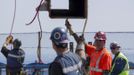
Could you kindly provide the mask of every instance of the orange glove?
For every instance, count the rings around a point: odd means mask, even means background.
[[[14,36],[10,35],[6,38],[6,44],[9,44],[13,42],[13,37]]]

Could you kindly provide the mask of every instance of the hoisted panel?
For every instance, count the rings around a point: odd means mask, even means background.
[[[87,9],[88,11],[87,6],[87,2],[88,4],[87,0],[68,0],[69,2],[69,9],[60,9],[56,8],[58,9],[54,8],[56,9],[51,9],[51,4],[52,0],[48,1],[48,3],[49,7],[46,7],[50,9],[49,10],[49,14],[50,18],[87,18]],[[43,5],[39,8],[41,8],[40,11],[45,11],[47,10],[45,8],[47,8],[42,4]],[[59,4],[60,4],[60,0],[59,2],[56,3]],[[63,5],[65,4],[63,3],[62,3]],[[44,10],[42,9],[44,8]]]

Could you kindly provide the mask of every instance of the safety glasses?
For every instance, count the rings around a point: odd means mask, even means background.
[[[111,50],[115,50],[117,48],[113,47],[110,47]]]

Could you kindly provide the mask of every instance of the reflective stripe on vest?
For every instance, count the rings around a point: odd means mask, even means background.
[[[63,67],[63,72],[66,73],[76,70],[80,68],[81,68],[82,62],[81,60],[78,64],[64,68]]]
[[[93,71],[99,72],[103,72],[103,70],[101,69],[99,69],[99,63],[101,59],[104,54],[104,50],[103,50],[96,63],[96,66],[94,67],[90,67],[90,70]]]
[[[128,71],[129,69],[128,58],[127,60],[126,56],[121,53],[120,54],[119,56],[125,59],[127,63],[126,64],[124,68],[124,71]]]
[[[25,56],[23,55],[19,56],[21,55],[16,55],[9,53],[8,55],[9,57],[18,58],[23,58]]]
[[[93,71],[99,72],[103,72],[103,70],[101,69],[96,68],[92,67],[90,67],[90,70]]]

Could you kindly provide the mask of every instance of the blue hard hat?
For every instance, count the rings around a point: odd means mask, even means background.
[[[50,39],[55,43],[58,45],[60,43],[68,43],[68,39],[66,29],[65,29],[61,27],[58,27],[54,29],[53,30],[51,33]]]

